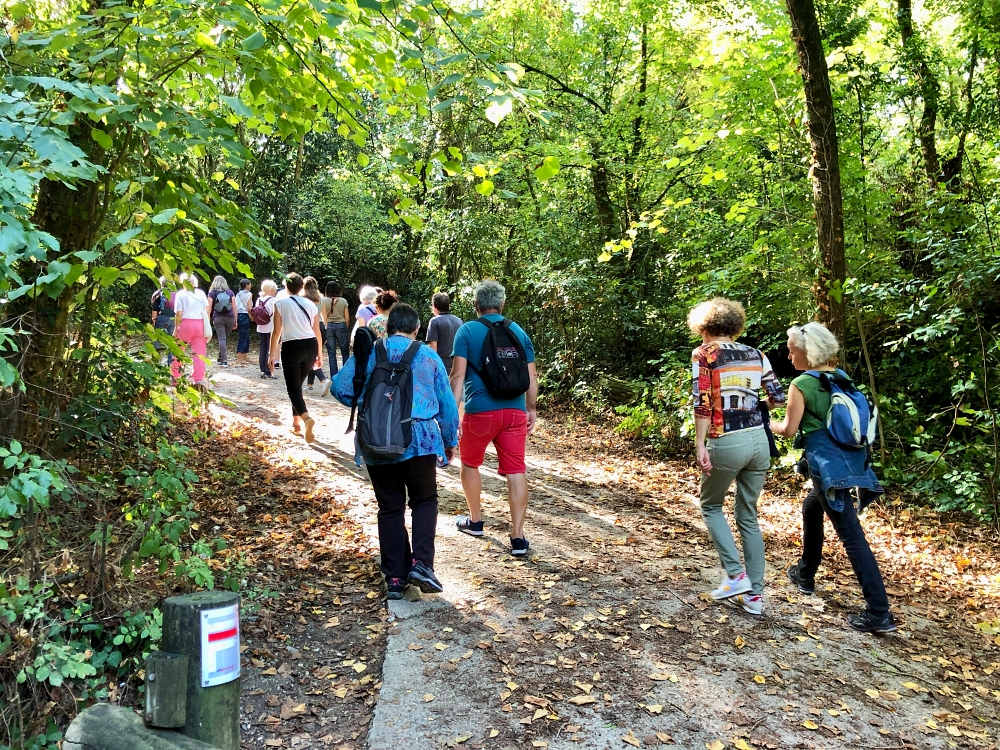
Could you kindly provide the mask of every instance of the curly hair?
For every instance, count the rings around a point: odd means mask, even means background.
[[[839,344],[837,339],[823,324],[814,321],[801,326],[794,326],[787,331],[790,344],[805,352],[809,367],[819,367],[827,365],[836,366],[839,350]]]
[[[374,303],[377,309],[384,312],[388,312],[398,301],[398,298],[390,292],[383,292],[375,298]]]
[[[695,306],[690,312],[687,321],[689,328],[695,335],[700,336],[704,334],[734,338],[744,331],[746,320],[746,314],[741,303],[721,297],[717,297]]]

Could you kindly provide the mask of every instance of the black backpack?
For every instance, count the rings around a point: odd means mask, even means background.
[[[385,340],[380,338],[375,345],[376,360],[372,374],[368,381],[359,419],[359,441],[362,448],[368,453],[387,458],[397,458],[405,452],[412,440],[412,428],[411,411],[413,399],[413,388],[411,364],[422,344],[416,341],[411,343],[398,363],[389,359]]]
[[[487,327],[488,331],[484,344],[479,368],[472,367],[473,371],[481,378],[489,393],[496,399],[507,400],[515,398],[527,392],[530,386],[530,380],[526,352],[519,338],[511,329],[511,321],[506,318],[495,322],[481,316],[475,321]]]
[[[167,312],[168,310],[172,312],[172,310],[168,304],[168,295],[163,289],[159,289],[153,293],[151,300],[151,310],[159,314]]]
[[[355,369],[352,382],[353,389],[352,406],[348,427],[345,434],[351,433],[354,429],[354,422],[358,401],[364,389],[368,363],[374,347],[377,337],[374,331],[366,326],[360,326],[355,332],[352,349],[355,362]]]

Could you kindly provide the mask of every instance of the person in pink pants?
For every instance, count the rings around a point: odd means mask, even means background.
[[[192,353],[193,369],[193,381],[195,385],[202,384],[205,378],[207,345],[204,329],[204,316],[209,302],[204,292],[198,288],[198,278],[193,274],[183,274],[181,278],[182,287],[174,297],[174,307],[176,319],[175,336],[179,342],[190,347]],[[181,372],[181,362],[175,357],[172,366],[172,375],[175,382],[179,379]]]

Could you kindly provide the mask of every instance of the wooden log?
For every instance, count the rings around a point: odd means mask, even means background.
[[[162,728],[180,728],[186,724],[187,687],[189,660],[187,655],[154,651],[147,657],[145,665],[145,704],[144,721],[148,726]]]
[[[202,611],[219,609],[239,604],[239,595],[231,592],[217,591],[205,591],[189,595],[167,598],[164,603],[161,648],[164,652],[187,655],[189,659],[187,674],[186,718],[182,732],[190,737],[206,742],[222,750],[240,750],[239,713],[240,679],[206,687],[202,683]],[[239,657],[237,637],[235,658],[237,665]]]
[[[69,726],[62,744],[63,750],[216,750],[212,745],[186,736],[176,731],[150,729],[145,726],[139,715],[124,707],[104,703],[94,705],[81,712]]]

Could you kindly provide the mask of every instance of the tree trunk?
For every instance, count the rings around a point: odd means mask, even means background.
[[[812,156],[810,171],[813,185],[813,199],[821,261],[818,280],[813,289],[819,310],[819,317],[843,344],[845,327],[843,287],[846,276],[843,212],[838,142],[833,101],[825,55],[813,0],[786,0],[793,37],[799,59],[809,120],[808,125]]]
[[[897,0],[897,20],[903,45],[904,56],[919,88],[923,104],[918,136],[924,160],[927,178],[932,187],[941,179],[941,168],[936,146],[936,124],[940,94],[940,86],[935,74],[928,65],[924,47],[924,41],[914,30],[912,16],[912,0]]]
[[[589,170],[592,183],[592,189],[595,202],[598,221],[601,232],[601,238],[606,242],[612,240],[618,232],[614,207],[610,198],[608,173],[606,163],[597,145],[592,143],[591,152],[593,163]]]
[[[638,94],[635,105],[636,109],[632,122],[632,141],[628,179],[628,197],[627,218],[629,224],[639,219],[642,211],[642,203],[640,191],[639,161],[644,145],[643,127],[644,123],[644,110],[647,103],[648,73],[648,37],[647,24],[643,23],[641,27]]]

